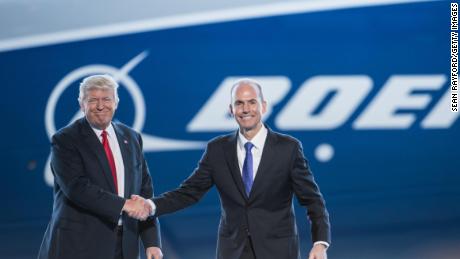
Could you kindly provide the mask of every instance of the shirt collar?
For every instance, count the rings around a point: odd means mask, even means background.
[[[261,146],[262,148],[264,144],[267,136],[268,135],[268,131],[264,124],[262,124],[262,126],[259,131],[250,142],[253,144],[256,149],[261,149]],[[240,131],[239,129],[238,131],[238,144],[240,148],[243,148],[246,143],[249,142]]]
[[[111,138],[109,137],[113,137],[115,136],[115,132],[113,127],[111,122],[108,127],[105,129],[107,132],[108,137]],[[93,127],[90,125],[93,130],[98,138],[101,138],[101,135],[103,130],[98,129]]]

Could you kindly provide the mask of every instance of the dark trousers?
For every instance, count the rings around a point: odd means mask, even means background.
[[[254,248],[250,237],[248,235],[245,246],[241,255],[240,259],[256,259]]]
[[[117,237],[116,241],[115,254],[114,259],[123,259],[123,255],[122,244],[123,231],[122,226],[118,226],[116,229],[116,233]]]

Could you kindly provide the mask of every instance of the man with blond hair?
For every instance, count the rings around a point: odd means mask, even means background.
[[[160,234],[157,220],[147,219],[152,206],[144,199],[153,197],[153,189],[148,167],[143,155],[141,135],[125,125],[112,121],[119,101],[117,91],[118,83],[110,75],[94,75],[84,79],[80,85],[79,104],[85,116],[58,131],[52,138],[51,168],[54,176],[54,201],[53,212],[38,255],[38,259],[102,259],[131,259],[139,257],[139,236],[142,240],[148,258],[162,259]],[[135,200],[130,199],[131,195],[138,195]]]

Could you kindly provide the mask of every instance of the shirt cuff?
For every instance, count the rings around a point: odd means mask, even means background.
[[[327,249],[328,249],[330,245],[328,245],[330,244],[324,241],[315,241],[313,245],[321,244],[325,246],[326,248]]]
[[[156,206],[152,200],[150,199],[146,199],[146,200],[149,204],[151,208],[151,212],[149,216],[154,216],[156,211]]]

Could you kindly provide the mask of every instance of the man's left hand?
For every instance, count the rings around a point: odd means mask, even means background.
[[[327,259],[327,252],[326,254],[327,247],[322,244],[317,244],[313,246],[310,252],[308,259]]]
[[[146,255],[147,259],[162,259],[163,257],[163,255],[161,249],[158,247],[148,247],[146,250]]]

